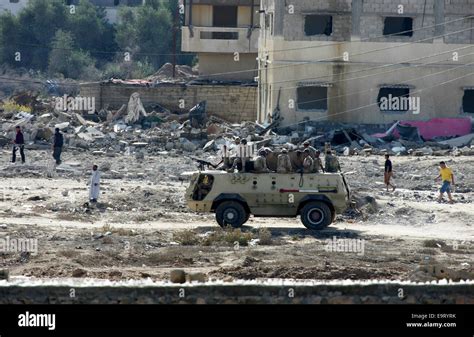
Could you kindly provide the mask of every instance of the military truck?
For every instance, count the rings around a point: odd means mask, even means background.
[[[239,228],[248,220],[251,214],[257,217],[295,217],[300,215],[303,225],[309,229],[320,230],[330,225],[334,221],[336,214],[344,211],[350,206],[350,190],[343,173],[291,173],[287,174],[279,173],[229,173],[225,171],[208,170],[190,173],[191,181],[186,191],[186,201],[189,208],[197,212],[215,212],[218,224],[223,227],[228,226]]]

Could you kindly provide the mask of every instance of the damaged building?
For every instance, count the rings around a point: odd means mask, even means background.
[[[351,123],[385,124],[400,120],[425,120],[437,117],[474,117],[474,52],[472,45],[474,40],[473,25],[474,1],[420,0],[389,2],[382,0],[295,0],[290,2],[277,0],[261,0],[261,26],[258,61],[259,65],[258,122],[270,121],[276,111],[284,118],[281,124],[290,125],[306,120]],[[400,98],[409,98],[400,104]]]
[[[182,29],[182,51],[197,53],[199,61],[199,77],[215,80],[235,80],[254,81],[257,71],[258,40],[260,32],[260,25],[259,14],[260,0],[185,0],[185,23]]]

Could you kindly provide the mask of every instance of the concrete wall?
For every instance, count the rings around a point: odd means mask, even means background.
[[[256,121],[256,101],[257,87],[229,86],[165,86],[152,88],[148,88],[131,86],[90,83],[88,84],[81,84],[80,95],[84,97],[94,97],[98,107],[102,108],[107,107],[111,109],[118,109],[124,104],[128,103],[130,96],[133,92],[138,92],[145,107],[149,105],[159,104],[173,111],[182,112],[186,112],[192,107],[203,100],[207,100],[207,110],[208,114],[220,117],[231,122],[252,121]],[[182,110],[179,105],[181,98],[186,106]],[[149,107],[146,111],[150,112]]]
[[[280,286],[243,284],[217,285],[200,285],[196,284],[140,286],[139,287],[119,286],[84,285],[79,287],[65,282],[61,285],[49,286],[20,286],[14,285],[0,286],[0,304],[176,304],[474,304],[473,284],[443,285],[392,284],[338,285],[290,285]],[[75,297],[71,299],[70,294],[71,287],[75,289]],[[402,298],[398,297],[400,287],[406,295]],[[288,296],[291,290],[293,297]]]
[[[201,78],[233,80],[253,80],[257,75],[257,69],[256,71],[257,63],[256,58],[257,54],[239,54],[239,61],[234,61],[234,54],[224,53],[226,54],[208,53],[201,53],[199,56],[199,70]]]
[[[285,119],[283,123],[287,125],[306,119],[361,123],[381,124],[403,119],[427,119],[433,117],[453,117],[474,115],[462,113],[463,88],[474,86],[474,49],[470,45],[474,42],[473,22],[462,17],[474,14],[474,1],[439,1],[425,0],[402,0],[395,2],[380,0],[335,0],[331,1],[313,0],[293,0],[294,14],[289,14],[289,7],[276,0],[264,0],[262,5],[269,12],[274,12],[275,24],[273,36],[263,25],[261,31],[259,56],[264,59],[267,54],[270,63],[260,62],[259,83],[259,120],[263,120],[277,105],[278,92],[281,88],[280,109]],[[376,102],[380,86],[404,84],[411,86],[411,95],[420,97],[421,113],[403,112],[381,112]],[[328,85],[328,109],[324,111],[298,111],[297,106],[296,88],[307,81],[319,85]],[[309,14],[333,14],[333,35],[304,36],[304,15]],[[413,18],[414,36],[382,36],[385,16],[405,16]],[[458,52],[459,60],[453,61],[453,50]],[[398,14],[398,4],[403,4],[403,14]],[[341,60],[344,53],[350,58],[346,61]],[[444,21],[462,20],[444,25]],[[465,29],[465,32],[450,34]],[[291,102],[295,103],[295,108],[291,108]]]

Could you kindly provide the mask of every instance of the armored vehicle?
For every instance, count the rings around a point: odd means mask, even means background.
[[[225,171],[210,170],[190,173],[191,181],[186,191],[186,201],[189,208],[197,212],[215,212],[218,224],[223,227],[229,225],[235,228],[241,227],[249,218],[252,213],[256,217],[295,217],[300,215],[303,225],[309,229],[318,230],[329,226],[334,220],[336,214],[344,211],[350,206],[350,189],[342,173],[244,173],[229,173]]]

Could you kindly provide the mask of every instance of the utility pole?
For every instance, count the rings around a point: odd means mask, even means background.
[[[179,3],[180,2],[176,1],[176,8],[174,9],[173,18],[173,63],[173,78],[177,77],[176,76],[176,72],[177,52],[177,30],[178,26],[177,21],[179,13]]]

